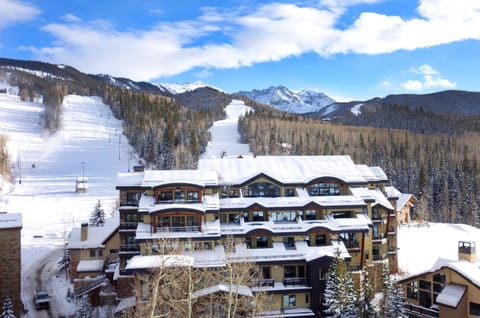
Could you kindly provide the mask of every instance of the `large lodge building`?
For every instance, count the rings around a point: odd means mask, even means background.
[[[183,255],[193,256],[195,266],[221,266],[229,262],[252,262],[259,266],[263,275],[262,281],[251,282],[252,292],[261,290],[269,293],[274,310],[268,313],[269,317],[301,317],[314,316],[320,313],[326,274],[333,257],[338,252],[353,272],[367,266],[381,269],[388,260],[391,272],[397,272],[395,204],[399,194],[388,186],[388,179],[381,168],[355,164],[349,156],[257,156],[253,157],[226,157],[219,159],[200,159],[197,170],[142,171],[119,174],[117,188],[120,194],[119,221],[119,266],[115,279],[120,298],[132,295],[131,285],[135,272],[145,270],[146,259],[157,253],[156,241],[167,238],[174,239],[182,244]],[[226,239],[233,240],[234,248],[225,248]]]

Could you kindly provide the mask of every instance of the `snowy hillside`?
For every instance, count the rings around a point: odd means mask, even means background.
[[[285,87],[280,86],[259,90],[255,89],[255,90],[246,92],[244,91],[238,93],[245,96],[260,103],[267,104],[286,112],[302,114],[312,112],[316,112],[335,102],[334,100],[323,93],[305,90],[297,92],[292,91]]]

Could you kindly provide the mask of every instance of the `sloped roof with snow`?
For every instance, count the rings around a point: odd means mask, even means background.
[[[81,228],[77,227],[72,229],[68,244],[68,249],[77,249],[100,248],[104,248],[107,240],[119,227],[119,219],[118,210],[113,213],[112,218],[106,218],[104,226],[94,227],[96,226],[88,226],[88,232],[87,239],[83,241],[81,239]]]
[[[466,291],[466,286],[464,286],[456,284],[447,284],[441,292],[436,298],[436,302],[453,308],[457,307]]]
[[[235,284],[231,285],[222,282],[218,284],[199,290],[192,292],[192,298],[194,299],[202,297],[207,295],[214,294],[219,292],[228,293],[231,291],[237,294],[248,297],[253,297],[253,294],[249,286],[243,285],[239,285]]]
[[[401,194],[397,202],[397,210],[399,210],[403,208],[409,201],[412,197],[413,198],[415,197],[411,194]]]
[[[295,184],[308,183],[316,178],[325,177],[337,178],[347,183],[367,183],[365,176],[372,180],[379,181],[374,172],[360,169],[355,165],[350,156],[257,156],[255,157],[210,159],[200,159],[198,165],[198,170],[217,171],[220,184],[241,184],[261,174],[264,174],[284,184]]]
[[[101,272],[103,268],[104,262],[103,260],[80,260],[77,267],[77,272]]]
[[[19,213],[0,213],[0,229],[5,229],[22,228],[22,215]]]
[[[148,255],[144,256],[140,255],[136,255],[127,261],[127,265],[125,267],[126,270],[151,269],[165,267],[193,266],[194,262],[193,257],[184,255]]]

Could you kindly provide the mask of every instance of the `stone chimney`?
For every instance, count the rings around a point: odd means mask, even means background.
[[[459,241],[458,246],[458,259],[461,260],[465,260],[472,263],[476,263],[477,262],[476,251],[475,242],[471,241]]]
[[[81,241],[86,241],[88,237],[88,223],[86,222],[82,222],[81,225]]]

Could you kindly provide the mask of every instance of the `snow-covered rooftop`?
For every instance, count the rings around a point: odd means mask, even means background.
[[[194,299],[202,297],[208,295],[220,292],[227,293],[231,291],[234,293],[244,296],[251,297],[253,297],[253,294],[251,290],[248,286],[242,285],[235,285],[237,284],[229,285],[223,282],[200,290],[194,291],[192,294],[192,298]]]
[[[103,260],[80,260],[77,267],[77,272],[101,272],[103,268],[104,262]]]
[[[22,228],[22,215],[19,213],[0,213],[0,229]]]
[[[72,229],[70,237],[68,244],[68,249],[78,249],[97,248],[101,248],[105,247],[105,243],[108,238],[118,229],[119,225],[119,219],[118,210],[113,213],[111,218],[106,218],[104,226],[92,226],[88,225],[88,232],[87,239],[83,241],[81,239],[81,227],[76,227]]]
[[[436,302],[451,307],[456,308],[465,293],[466,289],[466,286],[464,286],[456,284],[447,284],[441,292],[436,298]]]
[[[200,159],[198,165],[199,170],[217,171],[220,184],[240,184],[262,173],[282,183],[289,184],[307,183],[319,177],[328,177],[337,178],[348,183],[366,183],[368,179],[364,178],[367,173],[358,169],[349,156],[258,156],[254,157],[210,159]],[[375,174],[370,172],[369,178],[377,180]]]
[[[148,255],[144,256],[138,255],[127,261],[126,270],[133,270],[150,269],[164,267],[192,266],[194,265],[194,261],[193,257],[184,255]]]

